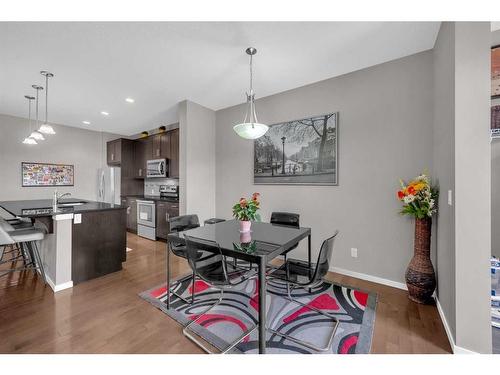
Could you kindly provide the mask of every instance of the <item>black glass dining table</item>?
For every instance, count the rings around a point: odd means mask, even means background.
[[[265,354],[266,350],[266,267],[271,260],[285,253],[306,237],[308,242],[308,255],[309,269],[311,269],[311,229],[302,227],[297,228],[262,222],[252,222],[251,231],[246,233],[240,233],[238,220],[229,220],[192,229],[177,233],[170,233],[167,239],[180,243],[184,243],[184,234],[200,239],[217,242],[225,256],[243,260],[257,265],[258,269],[259,291],[259,309],[258,313],[259,327],[259,354]],[[167,245],[167,308],[170,308],[170,250]]]

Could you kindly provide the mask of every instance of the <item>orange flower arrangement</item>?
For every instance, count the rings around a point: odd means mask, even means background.
[[[397,193],[398,199],[404,203],[401,213],[414,216],[418,218],[431,217],[436,211],[436,200],[438,196],[438,192],[437,188],[431,186],[429,177],[425,174],[421,174],[409,183],[406,185],[404,181],[400,180],[401,188]]]

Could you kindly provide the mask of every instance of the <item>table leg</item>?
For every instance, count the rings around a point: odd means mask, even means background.
[[[311,234],[309,234],[308,237],[308,258],[309,278],[311,281],[312,275],[312,269],[311,252]],[[313,292],[312,291],[310,287],[309,289],[309,293]]]
[[[259,293],[259,354],[266,354],[266,257],[261,257],[258,267]]]
[[[171,295],[170,288],[170,249],[169,244],[167,241],[166,247],[167,255],[166,259],[167,267],[166,272],[167,270],[167,286],[167,309],[170,309],[170,293]]]
[[[311,272],[312,272],[311,252],[311,235],[308,235],[308,257],[309,275],[310,279],[312,276]]]

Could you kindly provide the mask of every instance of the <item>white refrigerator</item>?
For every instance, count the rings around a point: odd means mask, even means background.
[[[98,169],[97,184],[97,201],[102,202],[116,204],[120,204],[120,183],[121,169],[118,167],[111,167],[105,166],[105,167]]]

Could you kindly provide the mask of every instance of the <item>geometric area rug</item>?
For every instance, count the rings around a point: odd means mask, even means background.
[[[295,299],[336,316],[340,322],[329,351],[318,352],[267,331],[267,353],[274,354],[324,353],[329,354],[366,354],[370,352],[375,318],[376,294],[324,281],[321,285],[310,290],[294,289],[292,295]],[[224,292],[223,302],[213,309],[195,324],[191,326],[196,333],[218,349],[223,350],[245,331],[253,328],[258,322],[258,279],[251,279]],[[319,347],[325,347],[333,326],[332,320],[312,310],[287,300],[286,285],[275,279],[271,279],[267,285],[267,325],[275,330],[312,343]],[[195,304],[188,304],[171,294],[171,309],[166,308],[166,283],[141,293],[141,297],[184,326],[218,300],[220,292],[201,280],[195,280]],[[233,349],[230,353],[258,353],[258,330],[256,330]],[[189,300],[192,292],[191,275],[187,275],[177,279],[180,281],[174,289],[178,294]]]

